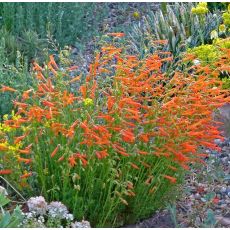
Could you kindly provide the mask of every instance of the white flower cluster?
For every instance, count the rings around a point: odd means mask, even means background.
[[[48,214],[50,217],[55,218],[64,219],[72,221],[73,219],[73,215],[68,213],[70,212],[68,211],[66,206],[60,202],[54,201],[56,202],[51,202],[48,206],[47,208]]]
[[[45,197],[39,196],[37,197],[33,197],[28,200],[27,203],[29,210],[29,212],[24,214],[24,220],[22,224],[22,226],[36,227],[64,227],[60,224],[65,223],[67,227],[78,228],[90,228],[90,224],[89,222],[84,220],[81,222],[72,222],[74,219],[73,215],[69,213],[69,212],[66,206],[60,202],[56,201],[52,202],[48,205],[44,198]]]
[[[90,223],[88,221],[82,220],[81,222],[77,222],[77,221],[71,224],[71,227],[74,228],[91,228]]]
[[[27,226],[29,225],[31,227],[43,228],[45,227],[44,222],[45,224],[45,220],[43,216],[42,215],[38,217],[37,218],[37,213],[35,211],[31,211],[33,212],[23,213],[24,217],[23,221],[22,222],[19,227]]]
[[[47,210],[47,204],[44,198],[45,197],[39,196],[38,197],[34,197],[30,198],[27,202],[28,207],[30,212],[34,212],[39,215],[45,215]]]

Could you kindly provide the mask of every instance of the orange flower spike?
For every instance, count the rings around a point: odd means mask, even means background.
[[[90,96],[91,99],[94,99],[95,97],[95,93],[97,86],[97,84],[95,80],[91,89]]]
[[[138,153],[142,155],[148,155],[148,152],[139,150],[138,149]]]
[[[70,80],[69,83],[72,83],[76,81],[80,81],[81,77],[81,74],[80,76],[77,76]]]
[[[146,185],[150,185],[151,184],[154,177],[152,175],[150,176],[149,176],[145,182]]]
[[[115,98],[111,96],[108,96],[107,103],[108,111],[110,112],[113,107],[115,103]]]
[[[163,177],[170,181],[172,183],[176,183],[177,179],[174,177],[166,175],[163,175]]]
[[[108,156],[108,154],[107,150],[104,150],[100,151],[96,151],[96,155],[98,159],[102,159]]]
[[[53,151],[50,156],[51,156],[52,159],[57,153],[59,149],[60,145],[59,143],[57,146]]]
[[[50,107],[54,107],[56,105],[53,103],[45,100],[41,102],[43,103],[42,104],[45,106]]]
[[[15,144],[17,144],[24,139],[27,135],[26,133],[25,135],[21,136],[15,138],[14,143]]]
[[[124,37],[126,35],[123,33],[107,33],[108,36],[120,37]]]
[[[58,160],[58,162],[60,162],[64,160],[64,156],[61,156]]]
[[[17,106],[23,108],[27,108],[28,106],[28,104],[15,101],[13,101],[14,106]]]
[[[116,149],[117,152],[122,155],[127,157],[130,156],[127,152],[120,150]]]
[[[81,85],[83,86],[80,86],[80,91],[84,99],[87,97],[87,89],[85,85]]]
[[[54,55],[50,55],[49,57],[50,59],[50,64],[56,69],[58,69],[58,65],[56,63],[54,59]]]
[[[68,160],[71,167],[73,167],[77,164],[74,156],[73,155],[69,157]]]
[[[34,60],[32,64],[33,64],[33,71],[37,71],[40,72],[44,69],[42,67],[38,65]]]
[[[29,94],[33,91],[33,89],[29,89],[31,90],[24,91],[22,95],[22,99],[25,100],[30,98]]]
[[[39,71],[36,75],[36,78],[39,80],[43,80],[45,83],[47,81],[43,74],[40,72]]]
[[[135,137],[133,133],[134,132],[132,132],[128,130],[122,130],[121,133],[123,141],[130,143],[136,142],[135,141]]]
[[[75,65],[66,69],[69,71],[72,71],[78,69],[78,66]]]
[[[148,134],[140,134],[139,136],[140,140],[146,143],[149,142],[149,138]]]
[[[32,161],[32,159],[30,159],[18,157],[18,161],[20,162],[24,162],[26,164],[30,164]]]
[[[138,170],[140,169],[136,164],[132,163],[130,163],[131,167]]]
[[[19,153],[24,154],[30,154],[31,152],[31,150],[29,149],[22,149],[24,150],[19,150],[18,149]]]
[[[51,72],[56,76],[57,76],[57,71],[55,70],[51,64],[52,63],[48,63],[48,67]]]
[[[4,170],[0,170],[0,175],[8,175],[12,173],[13,171],[9,169],[2,169]]]
[[[18,91],[10,87],[3,85],[2,86],[2,87],[0,91],[5,92],[16,92]]]
[[[28,172],[30,173],[26,173],[20,176],[21,179],[25,179],[31,176],[32,176],[32,172]]]

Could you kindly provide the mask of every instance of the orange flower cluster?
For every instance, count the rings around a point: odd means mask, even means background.
[[[161,71],[162,65],[172,60],[168,53],[161,52],[150,55],[145,60],[140,60],[135,56],[131,56],[124,54],[123,50],[114,46],[105,46],[97,56],[94,63],[90,65],[89,72],[83,84],[73,92],[67,91],[69,85],[78,80],[80,75],[75,79],[66,80],[61,78],[77,68],[70,68],[63,73],[58,67],[52,55],[48,67],[52,74],[44,77],[44,70],[36,62],[33,69],[37,79],[37,89],[30,90],[23,92],[22,101],[13,101],[18,110],[17,115],[21,115],[21,119],[4,121],[8,126],[19,128],[23,125],[29,127],[29,131],[14,139],[14,144],[31,139],[34,130],[30,130],[33,124],[36,129],[37,135],[33,134],[35,145],[17,151],[25,157],[19,157],[18,161],[25,164],[30,164],[34,161],[32,152],[36,153],[36,148],[31,148],[47,140],[46,136],[49,132],[49,142],[53,147],[48,156],[61,165],[65,160],[72,169],[79,163],[86,167],[93,157],[102,160],[109,157],[116,156],[120,159],[130,157],[129,166],[135,169],[155,167],[151,163],[151,157],[168,159],[169,176],[162,173],[162,177],[175,184],[176,179],[173,175],[177,168],[182,167],[188,169],[190,163],[200,161],[203,156],[198,147],[203,146],[218,150],[218,148],[212,141],[217,138],[222,139],[215,123],[212,119],[212,111],[230,100],[227,96],[228,91],[221,90],[221,83],[211,69],[200,69],[203,67],[194,67],[193,73],[176,71],[169,76]],[[8,90],[13,92],[16,90],[3,86],[2,91]],[[73,152],[64,150],[71,147]],[[2,175],[10,171],[0,171]],[[124,34],[117,34],[119,38]]]

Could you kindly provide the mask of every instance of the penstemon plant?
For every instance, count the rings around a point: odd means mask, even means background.
[[[223,139],[218,130],[216,122],[212,121],[212,111],[230,100],[226,96],[227,91],[221,89],[222,82],[216,77],[212,76],[212,69],[199,70],[199,66],[184,68],[183,72],[177,71],[169,75],[161,71],[162,65],[166,62],[171,62],[172,58],[168,52],[157,51],[141,60],[135,56],[127,54],[125,48],[113,42],[107,44],[96,53],[95,60],[89,67],[89,73],[85,76],[80,73],[77,66],[73,66],[63,69],[56,64],[54,57],[50,55],[50,61],[43,68],[34,62],[33,70],[36,82],[35,87],[23,92],[20,99],[14,101],[17,112],[5,117],[0,130],[0,139],[1,163],[3,167],[0,172],[26,193],[32,192],[42,194],[48,201],[57,200],[61,201],[67,206],[77,219],[87,218],[93,226],[102,227],[120,226],[126,223],[134,222],[149,215],[164,204],[165,199],[170,197],[170,193],[178,183],[182,182],[184,171],[189,169],[190,165],[195,162],[203,162],[202,157],[206,156],[199,146],[204,146],[218,150],[217,146],[212,142],[216,138]],[[108,33],[116,41],[123,37],[124,33]],[[14,93],[15,89],[3,85],[1,91],[9,91]],[[156,43],[165,43],[165,41],[156,41]]]

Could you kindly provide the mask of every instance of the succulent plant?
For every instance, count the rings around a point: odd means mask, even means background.
[[[215,14],[209,13],[198,15],[192,13],[192,8],[194,7],[194,3],[174,3],[172,4],[167,4],[164,11],[160,10],[156,12],[151,12],[143,18],[143,22],[138,24],[134,25],[133,30],[130,34],[131,42],[131,46],[134,50],[139,51],[143,54],[152,50],[154,50],[154,46],[152,43],[153,40],[168,40],[168,44],[165,48],[165,50],[170,51],[175,55],[187,48],[191,48],[198,45],[203,44],[210,40],[210,35],[211,31],[219,27],[221,20],[221,13],[217,10]]]

